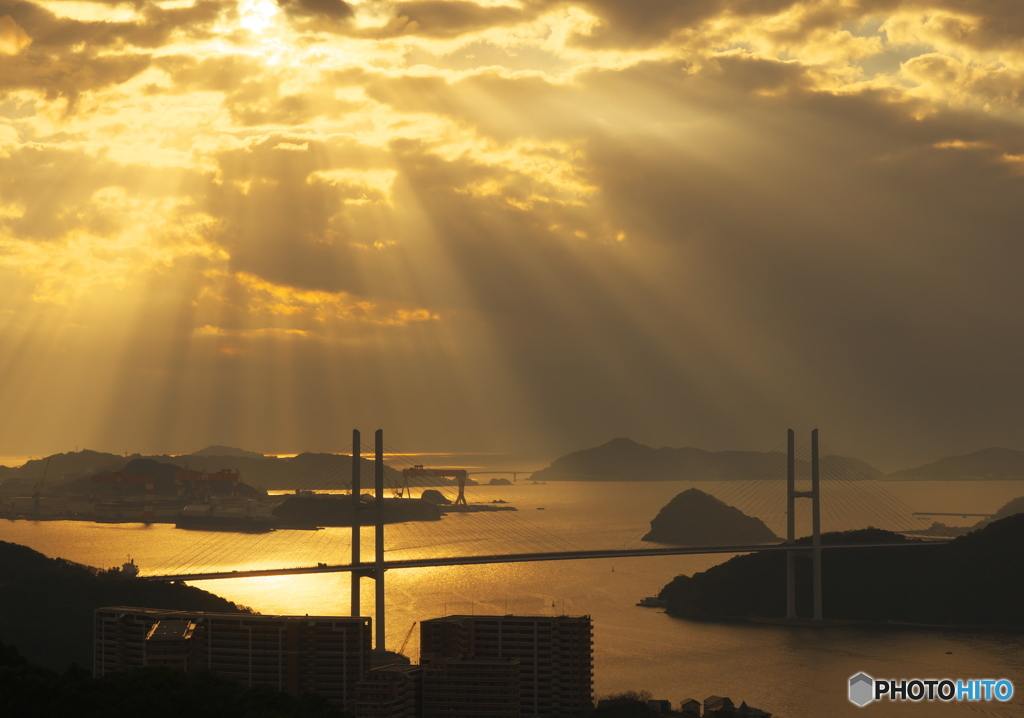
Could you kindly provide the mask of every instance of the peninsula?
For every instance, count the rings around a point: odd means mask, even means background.
[[[896,622],[917,624],[991,626],[1024,628],[1024,606],[1019,599],[1024,589],[1024,514],[1015,514],[945,544],[916,548],[880,547],[871,544],[911,541],[901,535],[878,529],[823,534],[823,543],[863,543],[865,547],[828,551],[823,554],[823,594],[826,618],[871,622]],[[692,576],[679,575],[662,589],[658,597],[667,603],[667,613],[678,617],[702,619],[776,619],[785,616],[785,555],[782,551],[742,555]],[[808,561],[798,561],[797,579],[798,615],[810,615],[811,577]]]

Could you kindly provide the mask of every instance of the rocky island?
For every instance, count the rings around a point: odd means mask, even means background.
[[[717,498],[695,488],[691,488],[675,496],[658,514],[651,522],[651,529],[642,540],[674,545],[742,545],[775,542],[780,540],[759,518],[748,516],[738,509],[725,503]]]

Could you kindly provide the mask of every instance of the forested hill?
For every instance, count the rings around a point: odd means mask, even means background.
[[[1024,514],[1017,514],[994,522],[985,527],[943,545],[920,547],[872,547],[826,550],[823,555],[823,601],[825,618],[952,625],[1024,626],[1024,524]],[[691,577],[679,576],[663,588],[660,597],[667,600],[669,614],[693,618],[777,618],[785,615],[785,552],[744,554]],[[904,541],[904,537],[877,529],[823,535],[826,543],[875,543]],[[800,560],[797,573],[798,615],[810,616],[811,578],[807,560]]]
[[[220,597],[194,587],[122,577],[119,572],[102,570],[56,558],[50,558],[25,546],[0,541],[0,641],[16,647],[32,663],[62,671],[72,662],[92,669],[93,610],[105,606],[131,606],[216,612],[239,612],[244,610]]]

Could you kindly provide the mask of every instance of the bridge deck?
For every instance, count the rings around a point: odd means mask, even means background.
[[[970,517],[991,517],[996,514],[976,513],[963,513],[955,512],[951,513],[947,512],[915,512],[911,515],[918,516],[958,516],[963,518]]]
[[[530,553],[389,560],[383,562],[384,570],[441,566],[468,565],[608,558],[728,553],[744,553],[791,550],[811,551],[811,546],[801,545],[794,547],[784,544],[763,545],[752,545],[701,547],[664,547],[660,548],[589,550],[543,553]],[[190,581],[214,579],[293,575],[355,571],[370,574],[375,569],[373,561],[357,564],[322,565],[303,567],[242,570],[185,574],[145,575],[140,577],[157,581]],[[893,547],[918,547],[938,545],[949,542],[945,539],[885,544],[857,544],[823,545],[823,549]]]

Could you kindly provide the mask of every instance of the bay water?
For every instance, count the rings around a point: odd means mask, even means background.
[[[680,620],[654,609],[635,606],[642,597],[654,595],[677,574],[702,571],[731,557],[727,554],[601,559],[393,570],[386,574],[388,648],[418,658],[418,621],[444,615],[467,614],[592,615],[594,625],[596,695],[641,689],[674,703],[715,694],[763,708],[782,718],[821,716],[1024,716],[1024,634],[985,631],[877,626],[809,628]],[[388,525],[386,532],[388,559],[643,546],[640,540],[658,510],[679,492],[692,486],[730,499],[728,482],[563,482],[473,487],[470,502],[506,501],[519,511],[449,515],[438,522]],[[281,530],[261,535],[180,530],[166,524],[99,524],[87,522],[0,520],[0,539],[29,546],[43,553],[99,567],[116,566],[132,557],[144,575],[348,563],[351,548],[349,529]],[[350,608],[350,577],[345,572],[313,575],[196,581],[194,585],[266,614],[348,615]],[[859,709],[847,700],[848,678],[861,671],[878,678],[1009,678],[1019,690],[1010,702],[878,703]],[[992,513],[1010,499],[1024,495],[1024,481],[976,481],[972,482],[884,482],[881,486],[897,506],[935,512]],[[373,615],[373,582],[364,579],[361,590],[363,613]],[[362,529],[363,560],[371,560],[373,529]],[[780,533],[779,513],[767,508],[769,526]],[[946,524],[971,524],[978,518],[940,517]],[[826,519],[840,513],[823,509]]]

